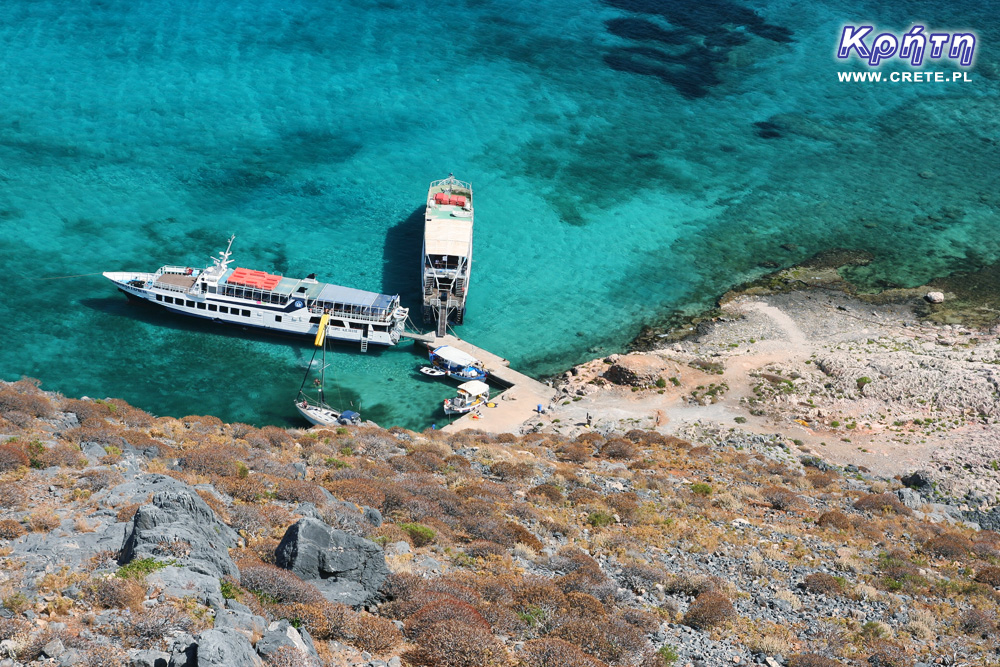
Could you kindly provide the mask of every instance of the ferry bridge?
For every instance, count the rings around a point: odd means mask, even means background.
[[[441,429],[446,432],[455,432],[468,429],[477,429],[490,433],[519,433],[521,424],[537,412],[538,404],[546,408],[557,392],[551,387],[512,369],[508,360],[471,344],[453,335],[436,336],[432,333],[424,334],[405,332],[401,336],[414,339],[415,344],[433,348],[446,345],[459,349],[482,361],[492,383],[501,385],[503,389],[499,395],[491,397],[490,401],[496,404],[495,408],[483,407],[478,410],[480,418],[475,418],[473,413],[464,415]]]

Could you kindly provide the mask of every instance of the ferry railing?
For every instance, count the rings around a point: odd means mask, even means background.
[[[472,188],[471,183],[459,180],[453,177],[433,181],[430,185],[431,188],[446,185],[456,186],[467,189],[471,195]]]
[[[177,266],[172,266],[168,265],[160,268],[159,273],[160,275],[165,274],[189,275],[198,276],[203,272],[199,269],[195,269],[191,267]]]
[[[330,315],[334,317],[342,317],[346,319],[380,323],[384,323],[390,321],[393,310],[380,311],[381,315],[373,315],[337,310],[329,310]],[[308,311],[312,314],[319,315],[323,314],[325,309],[317,307],[310,307]]]

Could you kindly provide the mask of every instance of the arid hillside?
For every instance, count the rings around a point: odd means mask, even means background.
[[[44,392],[31,380],[0,386],[0,664],[191,666],[195,665],[525,667],[567,667],[767,664],[791,667],[997,664],[1000,534],[978,529],[955,507],[927,502],[933,495],[923,479],[881,479],[849,466],[845,471],[799,451],[789,440],[726,427],[691,426],[678,436],[637,428],[611,433],[496,435],[354,428],[295,430],[222,423],[214,417],[158,418],[118,400],[71,399]]]

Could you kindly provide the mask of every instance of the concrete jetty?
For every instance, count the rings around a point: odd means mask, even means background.
[[[473,414],[464,415],[441,429],[446,432],[455,432],[468,429],[476,429],[491,433],[519,433],[522,423],[536,413],[539,403],[547,409],[550,401],[556,394],[556,390],[511,368],[508,360],[452,335],[439,336],[404,332],[403,336],[414,340],[416,344],[432,348],[447,345],[457,348],[480,360],[489,374],[489,382],[503,386],[502,392],[490,399],[497,406],[493,408],[485,407],[478,410],[481,418],[474,418]]]

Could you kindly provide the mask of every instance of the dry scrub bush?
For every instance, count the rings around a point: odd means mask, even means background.
[[[324,599],[314,585],[303,581],[289,571],[269,564],[255,564],[240,566],[241,585],[244,589],[255,594],[263,602],[283,604],[300,603],[315,603]]]
[[[280,478],[276,482],[273,491],[274,495],[277,499],[297,503],[309,502],[321,507],[326,501],[327,497],[319,486],[310,482]]]
[[[974,578],[974,581],[988,585],[994,588],[1000,587],[1000,567],[994,566],[984,566],[976,571]]]
[[[25,642],[17,653],[17,657],[22,664],[32,662],[41,658],[43,654],[43,648],[51,641],[58,639],[68,644],[70,638],[65,631],[54,631],[47,628],[28,636]]]
[[[243,451],[238,447],[214,444],[205,444],[186,451],[179,462],[183,469],[205,475],[217,475],[226,477],[239,475],[240,469],[238,465],[243,456]]]
[[[501,557],[507,554],[507,548],[499,544],[484,540],[477,540],[466,546],[464,550],[466,554],[475,558]]]
[[[116,470],[108,468],[100,468],[83,472],[80,476],[80,486],[94,492],[120,484],[124,481],[124,477]]]
[[[28,466],[30,461],[23,447],[17,443],[13,442],[5,442],[0,445],[0,472],[2,472]]]
[[[580,487],[570,492],[568,496],[568,500],[575,505],[598,503],[602,500],[602,496],[591,489]]]
[[[844,513],[837,510],[830,510],[822,514],[817,521],[818,525],[824,528],[832,528],[838,530],[849,530],[852,526],[850,518]]]
[[[859,498],[854,504],[854,508],[860,511],[866,511],[875,514],[891,514],[907,516],[911,515],[912,511],[900,502],[896,495],[891,493],[884,493],[882,494],[867,494]]]
[[[781,511],[791,510],[801,506],[802,500],[793,492],[785,488],[778,486],[768,486],[761,490],[761,496],[773,509]]]
[[[148,609],[143,609],[126,617],[118,619],[110,629],[109,634],[119,637],[126,648],[147,648],[158,645],[167,636],[191,631],[196,628],[195,620],[182,610],[168,604],[160,604]]]
[[[531,478],[535,472],[534,466],[528,463],[520,462],[501,461],[490,465],[490,470],[493,475],[504,481],[522,481]]]
[[[393,622],[385,618],[365,613],[353,615],[348,622],[346,630],[349,641],[353,646],[372,653],[381,653],[393,649],[403,641],[403,635]]]
[[[554,504],[558,504],[562,502],[564,498],[562,491],[558,486],[550,483],[543,483],[528,490],[528,497],[538,497],[543,498]]]
[[[46,418],[51,416],[54,412],[50,400],[38,390],[37,381],[23,380],[10,385],[0,387],[0,414],[18,412],[26,414],[30,417]]]
[[[964,536],[956,533],[943,533],[925,542],[924,547],[925,551],[935,556],[943,558],[956,559],[965,557],[972,550],[972,544],[970,540]]]
[[[495,637],[486,629],[457,620],[446,620],[434,624],[425,629],[417,641],[417,646],[403,654],[404,662],[415,667],[501,667],[508,663],[507,652]]]
[[[0,538],[5,539],[16,539],[24,535],[27,531],[21,523],[13,519],[4,519],[0,521]]]
[[[34,532],[50,532],[60,526],[60,518],[55,514],[51,508],[42,508],[29,515],[27,520],[29,528]]]
[[[276,618],[283,618],[293,621],[298,621],[306,628],[314,639],[327,640],[340,640],[345,638],[352,611],[344,605],[330,603],[324,599],[314,603],[298,603],[279,605],[270,605],[268,609]]]
[[[716,576],[696,575],[670,575],[663,581],[664,587],[664,591],[668,594],[680,594],[692,597],[698,597],[704,593],[717,591],[724,586],[724,582]]]
[[[868,642],[870,651],[867,662],[872,667],[910,667],[913,662],[912,658],[908,656],[905,648],[894,642],[883,639],[875,639]]]
[[[124,579],[116,577],[104,577],[95,580],[87,588],[87,597],[93,605],[106,609],[117,609],[121,608],[137,610],[145,599],[146,587],[134,579]]]
[[[727,622],[735,616],[735,611],[728,597],[719,591],[708,591],[698,596],[692,604],[683,618],[684,624],[699,630],[709,629]]]
[[[640,451],[631,441],[619,438],[614,438],[604,443],[599,451],[601,457],[617,460],[630,460],[636,457]]]
[[[555,638],[543,638],[526,642],[522,651],[518,656],[517,667],[606,667],[604,663],[588,655],[576,646],[566,641]]]
[[[662,619],[657,615],[641,609],[627,608],[621,612],[621,619],[644,634],[651,634],[657,631],[661,624]]]
[[[621,664],[635,664],[648,646],[645,635],[633,626],[625,622],[619,617],[609,617],[596,620],[570,616],[566,619],[559,619],[555,628],[549,636],[567,641],[578,646],[586,653],[606,662]]]
[[[986,638],[993,634],[996,630],[997,624],[995,616],[992,612],[976,608],[972,608],[965,611],[961,616],[959,623],[959,627],[967,634],[980,636]]]
[[[565,443],[559,446],[555,451],[556,456],[558,460],[573,463],[584,463],[590,459],[593,453],[592,446],[577,442],[575,443]]]
[[[429,628],[438,623],[449,621],[458,621],[471,626],[476,626],[487,631],[490,629],[490,625],[477,609],[472,605],[454,598],[444,597],[425,605],[405,620],[405,629],[407,636],[417,639]]]
[[[383,489],[385,484],[377,480],[365,478],[353,478],[327,482],[324,486],[337,498],[358,504],[382,509],[386,500],[386,495]]]
[[[827,595],[832,595],[840,593],[842,589],[841,581],[832,575],[825,573],[818,572],[806,576],[801,584],[801,588],[810,593],[819,593]]]

